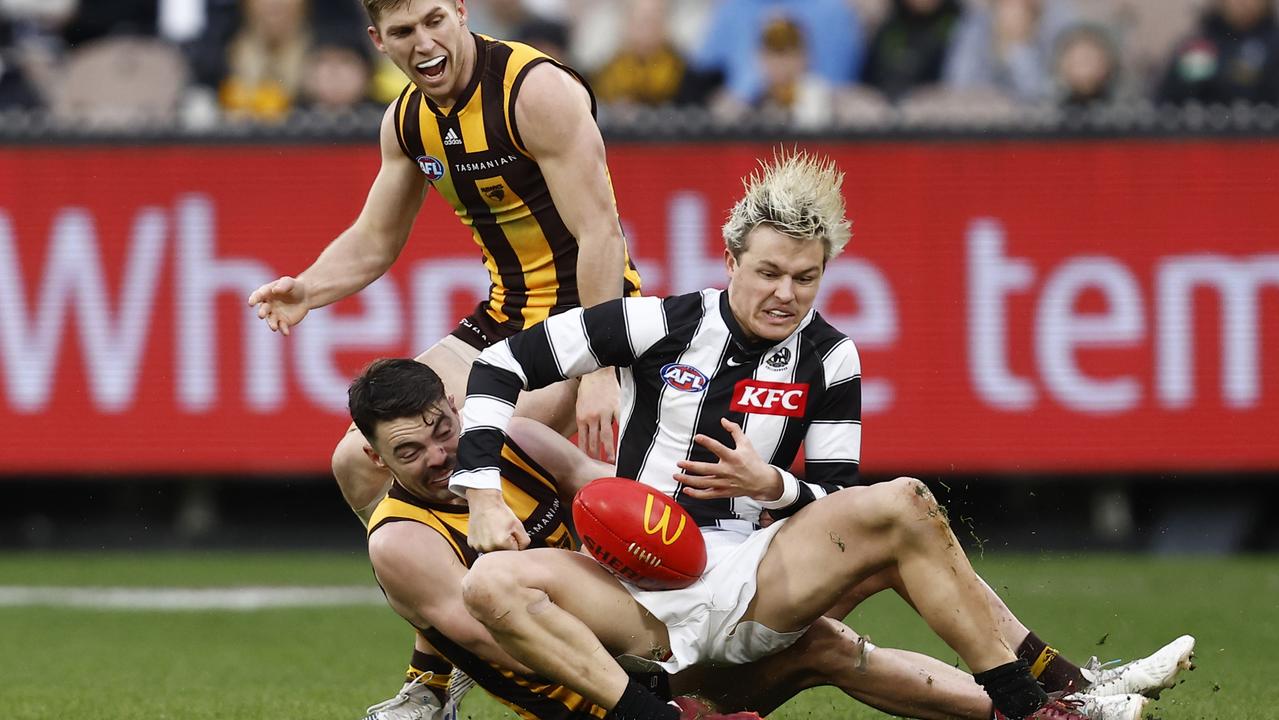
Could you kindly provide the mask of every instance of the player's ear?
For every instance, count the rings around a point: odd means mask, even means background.
[[[380,33],[378,29],[375,25],[369,25],[367,28],[367,32],[375,48],[381,53],[385,54],[386,50]]]
[[[738,265],[736,258],[727,247],[724,252],[726,270],[731,278],[737,269]]]
[[[461,22],[465,26],[468,18],[468,12],[464,0],[456,0],[455,6]]]
[[[386,469],[387,466],[380,456],[371,446],[365,445],[362,449],[368,458],[373,462],[375,466],[381,469]]]

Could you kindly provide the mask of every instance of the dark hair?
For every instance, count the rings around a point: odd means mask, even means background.
[[[375,429],[378,422],[422,415],[438,403],[445,395],[443,382],[431,368],[415,360],[399,358],[383,358],[373,362],[350,385],[348,391],[348,409],[357,427],[370,442],[374,441]]]

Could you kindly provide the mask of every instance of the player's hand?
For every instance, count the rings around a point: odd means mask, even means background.
[[[682,492],[690,497],[701,499],[736,497],[749,497],[763,501],[776,500],[784,490],[780,473],[761,458],[738,424],[724,418],[720,423],[730,434],[735,447],[730,448],[708,436],[699,434],[694,437],[695,442],[711,451],[718,458],[717,462],[704,462],[681,460],[677,464],[683,472],[673,474],[674,479],[685,486]]]
[[[479,553],[501,550],[522,550],[529,545],[530,539],[522,524],[505,502],[499,490],[468,489],[466,493],[469,507],[468,545]]]
[[[614,423],[619,412],[620,390],[614,369],[604,368],[582,377],[579,382],[576,405],[578,447],[591,458],[597,458],[609,463],[615,463]]]
[[[260,287],[249,296],[248,303],[251,307],[255,307],[259,318],[265,320],[271,330],[280,332],[287,336],[291,327],[302,321],[309,309],[305,282],[300,278],[285,276]]]

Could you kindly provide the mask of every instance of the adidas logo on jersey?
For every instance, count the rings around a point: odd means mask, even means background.
[[[447,146],[454,145],[459,145],[463,143],[461,139],[453,128],[449,128],[442,143]]]
[[[769,382],[751,379],[738,381],[734,387],[732,403],[730,409],[737,412],[774,415],[793,417],[802,417],[806,409],[809,385],[805,383],[798,384]]]

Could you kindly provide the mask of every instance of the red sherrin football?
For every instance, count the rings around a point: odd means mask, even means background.
[[[702,575],[706,564],[706,550],[701,532],[687,511],[668,496],[642,483],[624,478],[611,477],[594,480],[577,493],[572,508],[575,526],[583,545],[597,561],[621,579],[647,590],[665,590],[686,587]]]

